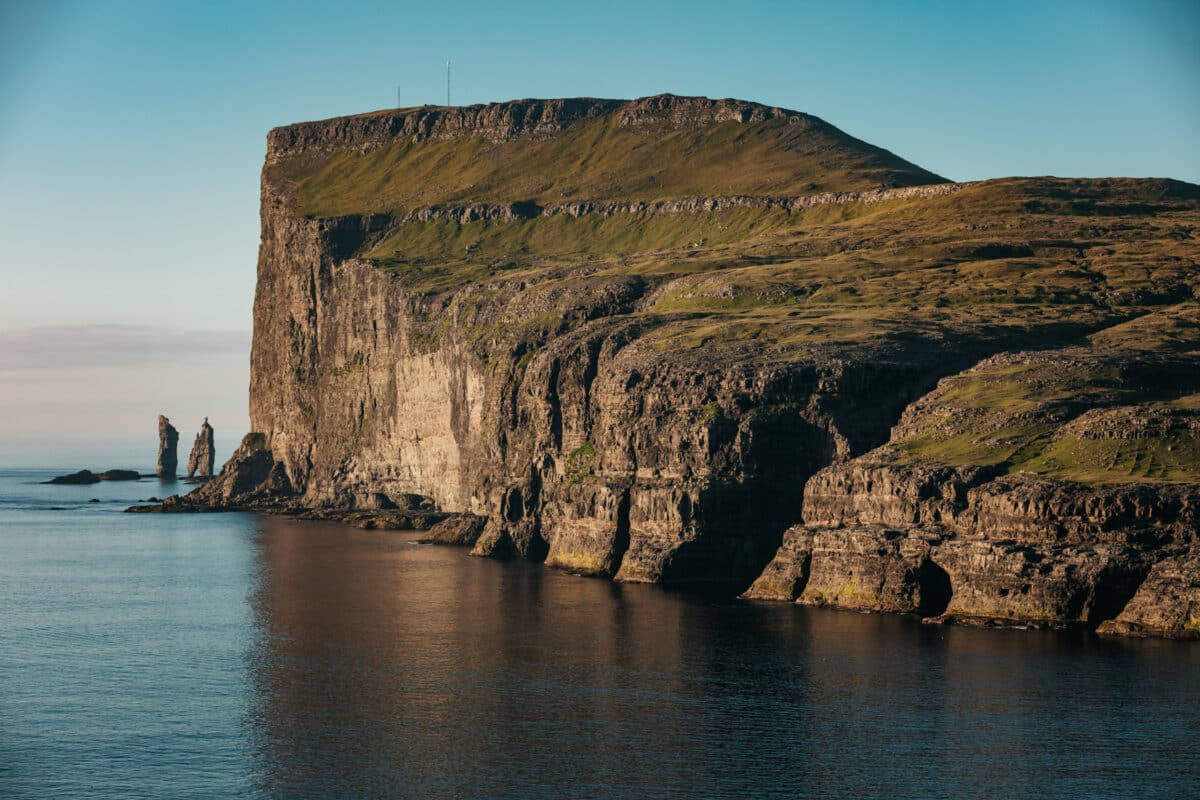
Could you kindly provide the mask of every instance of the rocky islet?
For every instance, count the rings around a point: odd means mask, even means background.
[[[86,468],[77,472],[56,477],[44,482],[49,484],[70,485],[88,485],[105,481],[124,481],[139,480],[141,476],[137,471],[122,469],[110,469],[96,474]]]

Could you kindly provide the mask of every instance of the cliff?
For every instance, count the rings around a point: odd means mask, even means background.
[[[1117,632],[1186,636],[1197,630],[1195,423],[1200,188],[1174,181],[1013,179],[956,185],[808,115],[739,101],[663,96],[633,101],[566,100],[398,110],[272,130],[262,181],[262,234],[254,312],[250,414],[257,437],[186,505],[289,505],[307,509],[382,510],[420,495],[441,513],[463,512],[487,521],[462,525],[480,555],[521,556],[572,571],[630,581],[716,585],[755,596],[882,610],[916,611],[934,619],[1096,626]],[[1149,455],[1118,455],[1104,468],[1085,465],[1129,440]]]

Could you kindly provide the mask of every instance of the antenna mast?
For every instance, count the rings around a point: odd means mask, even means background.
[[[451,63],[448,59],[446,62],[446,105],[450,107],[451,103],[450,81],[451,77]]]

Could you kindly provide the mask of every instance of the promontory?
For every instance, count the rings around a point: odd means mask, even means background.
[[[250,400],[252,432],[219,477],[173,504],[176,510],[216,507],[366,513],[418,507],[435,510],[478,555],[517,557],[612,580],[712,586],[751,598],[918,614],[930,622],[1084,628],[1102,633],[1197,638],[1200,625],[1200,187],[1172,179],[1037,177],[955,183],[806,114],[748,102],[662,95],[630,101],[575,99],[399,109],[271,130],[263,173]]]

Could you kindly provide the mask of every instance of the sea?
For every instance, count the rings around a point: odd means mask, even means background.
[[[925,626],[912,618],[762,603],[576,577],[527,563],[472,558],[466,550],[418,544],[416,533],[365,531],[334,524],[237,513],[174,515],[122,513],[129,503],[189,488],[152,479],[77,487],[42,484],[63,469],[0,469],[0,798],[789,798],[1192,798],[1200,796],[1200,643],[1100,639],[1089,634]]]

